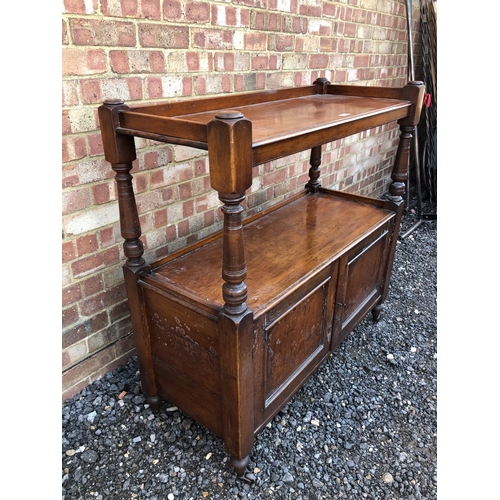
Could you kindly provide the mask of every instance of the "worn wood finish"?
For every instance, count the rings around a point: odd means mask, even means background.
[[[247,468],[255,435],[268,423],[332,351],[371,310],[376,319],[387,294],[401,217],[411,135],[420,115],[424,89],[417,81],[399,89],[331,85],[322,77],[311,86],[150,105],[129,108],[121,101],[107,101],[98,109],[105,154],[116,174],[120,219],[126,259],[124,271],[143,389],[154,411],[158,410],[164,397],[221,437],[238,477],[250,483],[254,479]],[[140,226],[130,173],[135,155],[133,136],[208,149],[211,185],[218,193],[225,219],[222,231],[150,264],[144,261]],[[321,144],[396,120],[402,128],[388,200],[382,201],[321,188],[320,178]],[[304,192],[244,221],[242,203],[252,182],[252,166],[306,149],[311,149],[309,179]]]

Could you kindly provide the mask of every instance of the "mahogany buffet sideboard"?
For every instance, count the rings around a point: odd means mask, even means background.
[[[247,468],[255,436],[279,411],[323,361],[370,311],[376,321],[387,294],[402,212],[412,133],[419,120],[425,89],[422,82],[410,82],[402,88],[368,87],[332,84],[322,77],[309,86],[128,107],[122,100],[106,100],[98,110],[106,161],[110,162],[116,174],[121,229],[126,259],[123,269],[143,390],[153,411],[159,411],[163,397],[222,438],[233,467],[240,479],[251,482],[255,479]],[[139,218],[132,185],[131,166],[136,158],[134,136],[208,150],[211,187],[217,191],[224,215],[223,230],[150,264],[144,260]],[[400,136],[386,201],[322,188],[319,180],[322,145],[393,121],[400,125]],[[252,183],[252,167],[310,148],[309,180],[302,192],[243,221],[242,202]]]

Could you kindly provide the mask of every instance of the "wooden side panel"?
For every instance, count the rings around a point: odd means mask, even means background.
[[[146,310],[145,314],[149,329],[152,360],[159,394],[217,434],[221,436],[221,383],[220,354],[217,318],[193,307],[189,304],[143,284]]]
[[[157,387],[160,395],[175,405],[198,422],[213,432],[218,436],[222,437],[222,408],[221,399],[214,396],[200,389],[198,385],[189,378],[184,376],[157,358],[153,358],[153,364],[155,371]]]

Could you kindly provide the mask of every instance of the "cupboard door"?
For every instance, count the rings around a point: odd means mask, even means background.
[[[334,330],[332,341],[332,351],[345,337],[379,301],[382,295],[386,272],[390,237],[389,229],[390,225],[387,223],[366,237],[340,259],[338,288],[335,307]]]
[[[336,262],[310,278],[301,286],[278,303],[275,307],[259,317],[255,325],[254,365],[256,410],[255,415],[256,428],[260,428],[268,422],[286,402],[305,382],[311,374],[329,354],[338,267]]]

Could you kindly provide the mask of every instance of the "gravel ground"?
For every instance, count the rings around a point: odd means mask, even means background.
[[[304,500],[329,499],[431,500],[437,498],[437,331],[436,221],[423,223],[398,244],[389,294],[377,324],[368,315],[255,440],[250,464],[257,480],[250,486],[236,479],[220,439],[165,401],[159,415],[153,415],[141,392],[136,356],[124,366],[106,375],[62,405],[62,500],[99,499],[110,500],[149,499],[153,500],[228,499],[285,499]],[[402,235],[416,221],[415,214],[410,211],[403,217]]]

